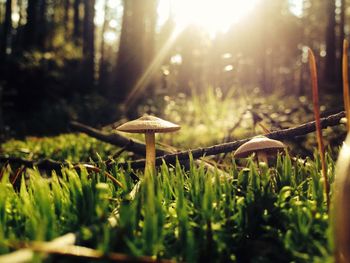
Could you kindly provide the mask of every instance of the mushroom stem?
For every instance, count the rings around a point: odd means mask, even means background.
[[[146,132],[145,135],[146,153],[146,160],[145,173],[151,171],[153,172],[155,168],[155,133],[151,132]]]
[[[265,162],[267,165],[268,163],[267,153],[264,151],[259,151],[257,152],[258,162]]]

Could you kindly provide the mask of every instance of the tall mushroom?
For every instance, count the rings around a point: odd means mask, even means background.
[[[148,115],[145,115],[137,119],[130,121],[116,128],[116,130],[124,132],[133,133],[145,133],[146,155],[146,160],[145,173],[148,171],[154,171],[155,167],[155,133],[160,133],[173,132],[179,130],[180,126],[176,124],[164,120],[160,118]]]
[[[268,164],[268,155],[275,154],[280,150],[281,150],[287,147],[281,142],[277,140],[270,139],[264,136],[258,136],[253,138],[247,142],[243,144],[235,151],[234,156],[236,158],[245,158],[254,153],[256,153],[259,162],[264,162]]]

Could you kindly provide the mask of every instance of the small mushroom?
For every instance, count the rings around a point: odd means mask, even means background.
[[[281,142],[277,140],[270,139],[264,136],[258,136],[253,138],[247,142],[243,144],[235,151],[234,156],[236,158],[245,158],[252,154],[252,153],[256,153],[259,162],[264,162],[268,165],[268,155],[276,154],[279,151],[287,147]]]
[[[146,155],[146,162],[145,173],[148,171],[154,171],[155,167],[155,133],[160,133],[173,132],[179,130],[180,126],[178,125],[153,116],[145,115],[137,119],[130,121],[116,128],[116,130],[124,132],[133,133],[145,133]]]

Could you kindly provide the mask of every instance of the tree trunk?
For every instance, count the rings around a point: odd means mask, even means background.
[[[123,0],[124,10],[122,24],[122,29],[120,39],[119,49],[118,53],[116,75],[116,84],[117,92],[113,90],[111,95],[119,102],[123,101],[136,82],[141,73],[142,69],[142,49],[139,45],[143,42],[141,33],[135,40],[136,34],[132,31],[137,31],[138,24],[143,23],[143,18],[139,16],[136,20],[135,6],[136,8],[138,0]]]
[[[94,31],[95,29],[94,24],[94,20],[95,12],[94,10],[95,0],[84,0],[84,16],[83,39],[83,63],[84,85],[85,85],[84,89],[87,88],[92,87],[94,80],[94,57],[95,53],[94,44]]]
[[[18,0],[17,3],[19,15],[18,26],[21,27],[23,23],[23,13],[25,12],[24,8],[25,9],[24,7],[23,0]]]
[[[144,63],[146,67],[154,58],[155,43],[157,16],[157,7],[158,1],[154,0],[148,0],[144,7],[146,8],[145,13],[146,17],[145,18],[145,40],[144,46],[145,44]]]
[[[24,49],[31,49],[35,44],[35,42],[37,34],[37,11],[38,1],[36,0],[28,0],[27,11],[27,22],[25,26],[24,31],[23,45]]]
[[[81,1],[82,0],[74,0],[73,8],[74,12],[73,23],[73,39],[76,44],[80,42],[79,41],[81,37],[81,29],[80,16],[80,12],[79,8]]]
[[[342,87],[342,62],[343,46],[343,42],[345,38],[345,30],[344,32],[345,26],[345,20],[346,4],[346,0],[341,0],[341,8],[339,26],[339,33],[340,31],[339,38],[339,45],[338,43],[340,54],[337,65],[338,65],[337,69],[338,75],[337,74],[338,79],[337,83],[339,88]]]
[[[199,77],[195,74],[196,70],[196,65],[198,61],[198,57],[197,59],[194,52],[196,49],[199,42],[200,44],[200,36],[198,33],[198,28],[195,26],[191,26],[184,30],[178,40],[181,46],[181,66],[179,67],[178,80],[177,91],[188,95],[191,94],[191,88],[193,83],[193,79]]]
[[[70,38],[70,34],[69,29],[70,29],[69,24],[70,20],[69,22],[70,15],[69,17],[70,4],[70,0],[64,0],[64,16],[63,20],[64,26],[65,33],[64,31],[65,38],[68,42]]]
[[[104,10],[105,16],[101,31],[101,39],[100,54],[99,75],[99,86],[103,88],[105,88],[107,84],[107,63],[105,59],[105,44],[104,33],[106,32],[107,26],[107,25],[109,21],[106,16],[108,11],[108,9],[107,0],[105,0],[104,5]]]
[[[3,18],[4,14],[2,13],[4,13],[3,9],[3,5],[0,5],[0,21],[3,21]]]
[[[258,80],[260,87],[261,91],[266,94],[268,92],[269,86],[268,88],[267,73],[268,75],[266,62],[267,58],[266,54],[267,46],[267,21],[268,17],[267,16],[267,11],[270,7],[270,3],[266,3],[268,4],[261,6],[262,9],[259,17],[260,27],[260,43],[257,56],[258,62],[258,74],[259,78]]]
[[[328,0],[327,3],[327,7],[328,21],[326,35],[326,51],[325,70],[324,74],[325,80],[328,84],[336,84],[337,79],[337,75],[336,71],[337,67],[336,50],[337,50],[336,41],[336,36],[335,32],[336,28],[335,11],[335,0]]]
[[[146,0],[142,1],[134,0],[123,0],[124,10],[122,25],[122,29],[119,46],[116,70],[115,86],[117,90],[112,90],[110,93],[110,98],[122,103],[133,88],[144,72],[145,69],[150,63],[153,58],[154,50],[154,40],[156,17],[156,0]],[[140,98],[146,85],[143,89],[134,96]],[[134,108],[132,105],[130,109]]]
[[[3,32],[0,45],[0,59],[1,63],[2,63],[6,62],[7,54],[7,49],[9,44],[11,40],[12,22],[11,16],[12,14],[12,0],[8,0],[6,1],[5,12],[5,17],[3,25]],[[1,143],[4,139],[4,132],[3,111],[3,84],[2,86],[0,82],[0,145],[2,144]]]
[[[47,22],[46,15],[47,5],[46,0],[41,0],[39,1],[38,14],[39,14],[38,19],[38,25],[40,29],[38,31],[36,43],[37,47],[39,47],[42,51],[46,50],[47,45],[46,41],[47,37]]]
[[[11,18],[12,12],[12,0],[8,0],[6,1],[5,18],[3,26],[3,33],[0,46],[1,48],[0,52],[0,56],[1,60],[5,59],[7,51],[8,44],[10,43],[12,27],[12,22]]]
[[[4,117],[3,110],[3,87],[4,86],[0,85],[0,151],[1,149],[1,143],[4,141],[5,137],[5,131],[4,122],[3,115]]]

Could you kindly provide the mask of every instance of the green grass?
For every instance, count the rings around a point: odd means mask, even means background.
[[[248,262],[314,262],[331,260],[331,235],[329,227],[329,220],[324,201],[321,179],[317,164],[311,162],[308,168],[298,164],[293,164],[288,156],[277,160],[276,168],[266,168],[261,172],[251,160],[246,169],[238,170],[234,167],[228,171],[233,177],[229,179],[221,176],[221,171],[211,172],[206,171],[203,166],[197,167],[192,163],[188,172],[179,165],[173,168],[163,165],[158,176],[144,180],[140,193],[132,204],[122,204],[119,225],[115,230],[116,236],[112,238],[112,244],[116,237],[120,240],[112,248],[122,252],[140,255],[158,256],[193,262],[207,260],[221,262],[229,261]]]
[[[259,167],[250,159],[245,169],[237,168],[234,159],[230,168],[226,171],[231,177],[223,176],[221,170],[207,171],[203,165],[198,167],[191,161],[188,171],[178,164],[173,168],[163,164],[157,175],[144,178],[139,191],[132,202],[126,196],[127,192],[117,188],[98,174],[90,174],[84,169],[78,172],[69,168],[62,169],[62,176],[57,176],[54,172],[50,178],[43,178],[37,170],[28,170],[27,181],[23,178],[18,192],[8,181],[10,171],[6,168],[0,186],[0,253],[10,252],[11,248],[7,245],[9,241],[28,240],[48,240],[71,231],[86,231],[87,226],[95,225],[95,231],[86,236],[85,244],[103,251],[120,252],[136,256],[147,255],[162,258],[169,258],[181,261],[196,262],[207,260],[215,262],[225,261],[242,262],[331,262],[332,248],[332,234],[326,209],[319,163],[308,160],[308,166],[294,162],[287,156],[278,158],[274,167],[269,168],[265,166]],[[116,206],[120,214],[115,227],[108,226],[107,218]],[[113,175],[122,181],[128,180],[129,190],[133,185],[126,172],[115,169]],[[328,166],[332,183],[334,175],[334,163],[328,156]]]
[[[43,158],[49,158],[60,161],[81,162],[85,162],[91,159],[97,160],[101,159],[106,160],[111,155],[116,152],[118,148],[109,144],[102,142],[83,134],[62,134],[62,135],[51,137],[28,137],[23,140],[10,139],[2,145],[2,149],[6,155],[17,157],[22,157],[28,159],[33,159],[35,160]]]
[[[103,222],[103,223],[114,207],[107,199],[120,194],[120,190],[114,186],[110,181],[106,182],[103,178],[97,174],[90,174],[82,167],[80,172],[71,169],[65,168],[60,171],[61,175],[57,176],[55,172],[52,173],[50,178],[46,178],[36,170],[28,169],[24,178],[24,175],[17,190],[9,181],[10,168],[3,167],[3,177],[0,184],[0,250],[3,254],[11,249],[7,245],[9,241],[28,240],[42,241],[51,239],[68,232],[74,232],[84,227]]]

